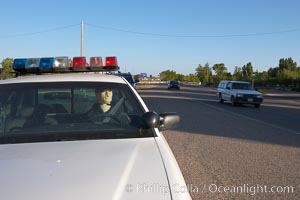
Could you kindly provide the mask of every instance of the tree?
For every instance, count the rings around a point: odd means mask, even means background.
[[[2,67],[1,74],[1,79],[3,79],[12,78],[14,76],[12,72],[14,72],[13,67],[12,69],[13,62],[13,58],[6,58],[4,59],[3,59],[1,63]]]
[[[203,74],[204,68],[200,63],[196,69],[195,68],[196,74],[196,75],[201,82],[203,82],[204,78],[204,72]]]
[[[177,78],[175,78],[179,81],[186,81],[186,79],[184,75],[182,74],[177,74]]]
[[[297,67],[297,63],[293,61],[293,60],[291,57],[286,59],[282,58],[279,61],[279,70],[282,71],[285,69],[287,70],[294,71],[295,71]]]
[[[196,70],[196,76],[198,77],[198,81],[199,80],[202,82],[210,83],[210,78],[212,75],[212,73],[211,68],[210,68],[208,63],[206,63],[203,67],[200,63],[198,66],[195,70]]]
[[[224,63],[219,63],[221,64],[214,64],[213,69],[214,70],[216,74],[215,79],[216,82],[219,82],[221,80],[226,79],[227,72],[227,68],[226,68]]]
[[[236,65],[233,76],[233,80],[237,80],[238,81],[243,80],[243,77],[242,68],[237,66]]]
[[[167,70],[164,71],[159,74],[160,78],[162,81],[167,81],[174,80],[178,77],[177,76],[176,72],[172,70],[173,71]]]
[[[253,72],[253,68],[251,62],[248,63],[242,67],[243,80],[246,81],[251,81],[252,79]]]
[[[282,85],[288,86],[293,84],[293,81],[297,79],[297,63],[292,60],[294,59],[290,58],[286,58],[288,59],[281,58],[279,61],[279,72],[277,77],[277,81]]]
[[[199,80],[199,79],[196,74],[190,74],[185,77],[187,77],[187,81],[189,82],[193,82],[193,83],[197,82],[198,84]]]
[[[279,68],[278,67],[272,68],[273,67],[269,68],[269,70],[267,72],[269,77],[273,79],[277,77],[279,73]]]
[[[268,72],[265,71],[261,72],[260,72],[257,71],[253,73],[255,77],[255,85],[258,86],[267,86],[267,83],[268,85],[270,79],[269,78]]]

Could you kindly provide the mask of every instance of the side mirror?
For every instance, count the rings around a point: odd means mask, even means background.
[[[159,128],[160,131],[163,131],[171,129],[175,129],[178,125],[180,121],[180,118],[178,114],[176,113],[171,112],[167,113],[161,113],[159,116],[156,112],[150,111],[149,111],[142,116],[144,124],[144,128]]]
[[[231,88],[230,87],[226,87],[227,90],[231,90]]]
[[[178,114],[176,113],[162,113],[158,116],[160,116],[160,123],[159,130],[161,131],[170,130],[168,129],[173,129],[177,128],[178,125],[180,121],[180,118]]]
[[[146,113],[142,116],[145,128],[158,128],[160,124],[160,117],[156,112],[150,111]]]
[[[135,82],[138,83],[139,81],[139,79],[136,79]]]

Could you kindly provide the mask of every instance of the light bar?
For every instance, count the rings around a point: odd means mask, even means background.
[[[105,61],[105,65],[103,67],[102,57],[90,57],[90,66],[86,62],[86,57],[74,57],[71,63],[69,58],[65,56],[60,57],[54,57],[32,58],[18,58],[14,59],[13,64],[13,69],[17,72],[22,73],[20,74],[33,73],[37,74],[44,73],[54,73],[56,72],[65,73],[74,71],[79,72],[87,72],[89,71],[94,72],[107,72],[118,71],[119,69],[116,57],[110,56],[112,57],[106,57]]]
[[[73,57],[73,65],[72,63],[73,70],[82,70],[86,69],[86,57]]]

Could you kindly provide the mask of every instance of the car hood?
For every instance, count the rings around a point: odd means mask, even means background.
[[[0,189],[1,199],[20,200],[18,199],[29,200],[51,199],[60,200],[70,199],[75,200],[90,199],[88,200],[111,199],[170,199],[167,179],[163,163],[157,146],[154,138],[141,138],[137,139],[125,139],[101,140],[50,142],[40,143],[12,144],[0,145]]]
[[[236,92],[234,93],[245,94],[260,95],[261,95],[261,93],[254,90],[244,90],[236,89],[232,89],[232,91]]]

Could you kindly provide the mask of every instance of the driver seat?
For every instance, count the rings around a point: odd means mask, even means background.
[[[8,121],[6,125],[5,130],[9,132],[12,131],[19,129],[22,129],[28,118],[31,117],[32,114],[34,109],[33,107],[22,107],[16,117]]]

